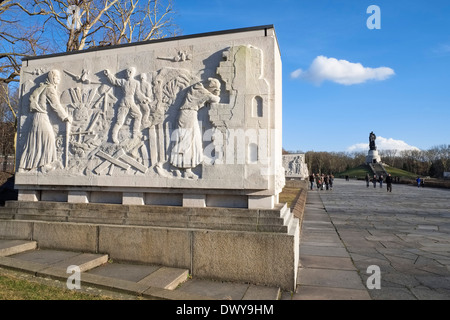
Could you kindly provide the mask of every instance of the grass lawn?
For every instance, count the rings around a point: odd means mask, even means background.
[[[340,173],[335,174],[335,177],[343,178],[348,175],[350,178],[363,179],[366,175],[368,172],[370,176],[372,174],[368,166],[362,165],[361,166],[355,167]]]
[[[282,191],[279,196],[279,202],[282,203],[287,203],[287,207],[290,207],[292,203],[295,199],[300,190],[299,188],[291,187],[284,187]]]
[[[32,275],[23,275],[18,273],[8,272],[4,272],[4,270],[0,270],[0,300],[111,300],[111,297],[85,293],[74,290],[70,290],[62,287],[64,283],[46,279],[39,278],[31,279]]]
[[[368,166],[362,165],[358,166],[337,174],[334,176],[344,178],[347,174],[350,178],[355,179],[353,178],[360,179],[364,179],[364,178],[368,172],[371,177],[372,173]],[[384,165],[385,170],[389,173],[394,177],[398,177],[408,179],[416,179],[417,175],[413,173],[400,169],[397,168]]]

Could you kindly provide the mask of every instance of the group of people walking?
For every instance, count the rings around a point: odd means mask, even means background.
[[[377,186],[378,183],[380,188],[384,187],[383,186],[383,182],[386,182],[387,188],[387,192],[392,192],[392,185],[393,179],[391,175],[392,174],[388,174],[385,179],[382,174],[377,177],[377,175],[373,175],[372,179],[368,173],[367,172],[365,179],[367,188],[369,188],[370,182],[372,182],[374,188],[378,187]]]
[[[313,190],[315,182],[317,190],[327,190],[331,190],[333,187],[334,176],[331,174],[326,175],[317,173],[318,174],[313,173],[309,175],[310,189],[311,190]]]

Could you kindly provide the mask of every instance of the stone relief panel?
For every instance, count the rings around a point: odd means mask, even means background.
[[[24,68],[25,79],[22,83],[21,123],[18,139],[18,171],[22,176],[39,174],[84,177],[89,181],[95,177],[117,177],[128,176],[190,180],[204,179],[212,176],[218,179],[211,169],[205,177],[204,167],[228,164],[224,159],[227,155],[227,138],[230,128],[246,129],[246,121],[255,121],[251,125],[252,129],[270,128],[262,123],[269,107],[270,86],[263,76],[263,51],[255,46],[237,45],[221,49],[211,56],[196,57],[192,47],[163,49],[149,54],[153,59],[148,58],[142,63],[135,57],[129,60],[108,57],[111,63],[103,61],[97,65],[91,61]],[[249,139],[244,149],[248,154],[243,156],[256,166],[262,153],[259,140]],[[247,170],[247,175],[260,173]],[[234,158],[232,164],[242,165]],[[226,170],[221,169],[220,174],[226,174]],[[266,141],[264,145],[270,145],[270,141]],[[127,61],[126,67],[121,61]]]
[[[305,161],[305,155],[303,154],[285,154],[287,155],[283,155],[283,165],[285,172],[285,176],[288,177],[295,177],[304,179],[304,178],[308,177],[308,170],[307,165]]]

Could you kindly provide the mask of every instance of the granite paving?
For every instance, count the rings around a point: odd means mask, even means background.
[[[337,280],[320,281],[321,277],[313,275],[321,264],[311,258],[320,255],[324,260],[322,268],[327,270],[330,276],[340,277],[342,281],[358,290],[364,289],[373,300],[388,300],[392,299],[409,300],[450,300],[450,190],[437,188],[423,188],[402,184],[394,184],[392,192],[387,192],[386,185],[366,188],[365,181],[336,179],[333,190],[313,190],[308,192],[308,199],[305,211],[305,221],[302,226],[300,257],[301,263],[299,285],[296,294],[307,298],[306,291],[312,292],[311,298],[338,299],[346,299],[344,295],[335,290],[333,295],[325,293],[321,296],[316,288],[314,292],[307,286],[338,287],[345,290],[344,285]],[[344,273],[334,273],[339,266],[329,262],[338,257],[345,258],[345,251],[363,285],[357,288],[353,277],[349,277]],[[372,266],[378,266],[380,273],[380,288],[369,288],[368,283],[373,283],[373,270],[367,270]],[[335,239],[332,228],[339,239],[342,247],[337,240],[325,247],[326,239]],[[324,224],[319,222],[327,221],[327,217],[330,223]],[[318,212],[321,203],[323,210]],[[356,296],[357,300],[364,296]]]

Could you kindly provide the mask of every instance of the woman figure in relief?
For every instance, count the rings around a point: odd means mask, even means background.
[[[198,111],[205,106],[206,103],[218,103],[220,100],[220,83],[217,79],[209,78],[204,86],[202,82],[195,83],[189,90],[184,102],[180,109],[176,125],[176,129],[172,136],[173,146],[170,157],[170,163],[177,168],[175,171],[176,176],[182,176],[181,170],[185,171],[183,177],[194,179],[197,177],[191,170],[203,162],[203,143],[198,120]]]
[[[19,164],[19,169],[27,171],[35,168],[41,172],[47,172],[63,165],[57,158],[56,142],[55,133],[49,118],[48,109],[50,107],[62,121],[71,123],[72,119],[60,103],[59,94],[57,90],[57,86],[60,82],[61,78],[60,73],[57,69],[49,71],[47,80],[34,90],[30,97],[31,127],[28,133],[21,158]]]

